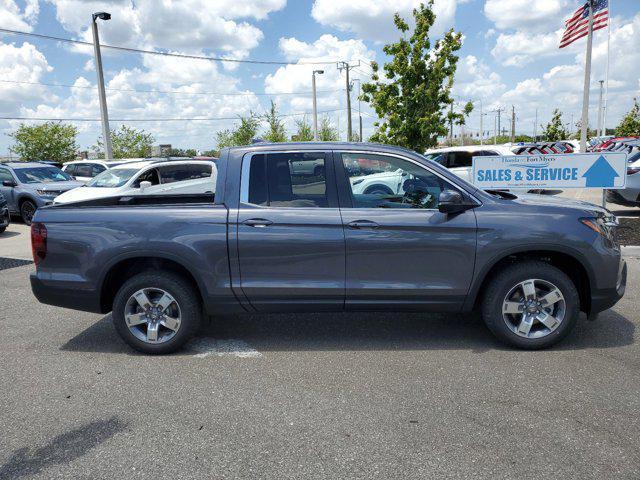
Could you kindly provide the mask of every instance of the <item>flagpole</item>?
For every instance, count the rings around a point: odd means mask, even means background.
[[[593,34],[593,5],[592,0],[588,0],[589,15],[587,44],[585,68],[582,116],[580,142],[580,151],[585,154],[586,150],[586,145],[588,129],[588,121],[589,101],[590,85],[591,65]]]
[[[605,76],[605,90],[603,107],[602,116],[603,118],[602,123],[602,128],[600,134],[602,136],[606,135],[606,128],[607,106],[608,97],[609,79],[610,53],[611,22],[611,6],[612,0],[609,0],[608,5],[608,24],[607,31],[608,29],[607,46],[607,56]]]

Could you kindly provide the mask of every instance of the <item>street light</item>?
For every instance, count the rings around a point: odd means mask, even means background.
[[[313,101],[313,106],[314,128],[314,141],[318,141],[318,126],[317,111],[316,88],[316,80],[315,76],[316,74],[320,75],[324,74],[324,70],[314,70],[312,74],[312,79]]]
[[[94,48],[95,61],[98,83],[99,99],[102,123],[103,134],[105,150],[105,160],[113,160],[112,145],[110,135],[109,123],[103,72],[97,24],[97,18],[106,21],[111,20],[111,14],[106,12],[97,12],[92,15],[92,28]]]

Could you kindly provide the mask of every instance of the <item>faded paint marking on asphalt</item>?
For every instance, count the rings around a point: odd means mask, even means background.
[[[204,358],[212,355],[217,356],[234,356],[242,358],[262,357],[262,354],[253,348],[243,340],[233,339],[217,339],[209,337],[204,337],[192,341],[189,345],[189,350],[196,352],[195,357],[200,358]]]

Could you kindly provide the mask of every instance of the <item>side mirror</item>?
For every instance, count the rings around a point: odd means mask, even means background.
[[[17,185],[16,183],[10,180],[4,180],[2,183],[3,186],[6,187],[16,187]]]
[[[148,181],[142,181],[140,184],[140,190],[142,191],[152,186],[152,183]]]
[[[440,193],[438,201],[438,210],[442,213],[450,214],[462,212],[471,206],[467,203],[466,203],[461,193],[457,191],[451,190],[445,190]]]

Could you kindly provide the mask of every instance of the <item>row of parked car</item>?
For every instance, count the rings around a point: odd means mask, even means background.
[[[55,203],[67,203],[113,196],[169,194],[213,193],[217,172],[214,157],[196,157],[194,158],[166,158],[132,159],[109,162],[97,160],[69,162],[59,168],[49,162],[9,162],[0,164],[0,193],[6,203],[7,219],[9,214],[19,215],[26,224],[30,224],[37,208]],[[1,215],[0,228],[4,224]]]

